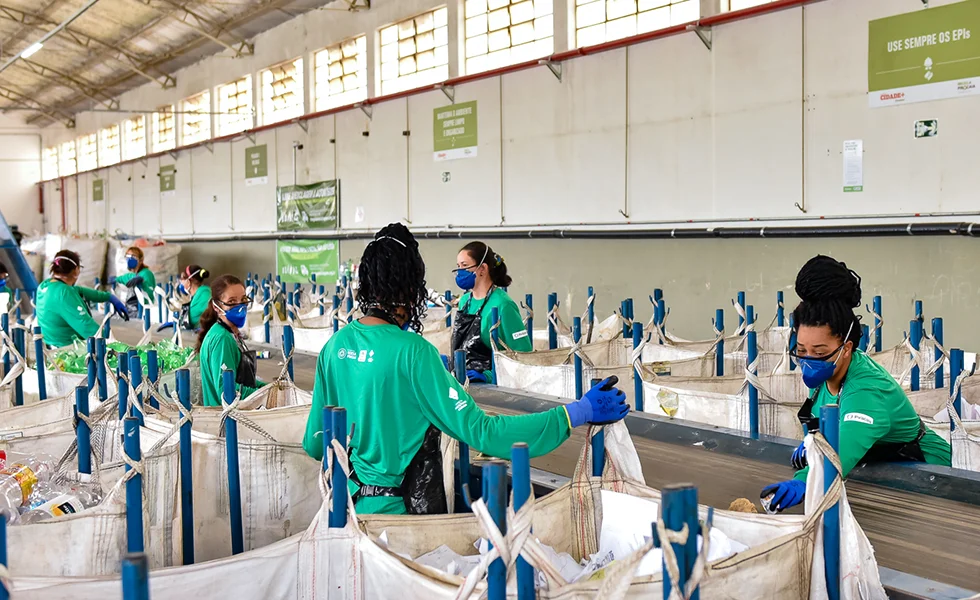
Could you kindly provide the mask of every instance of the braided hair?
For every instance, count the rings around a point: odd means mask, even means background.
[[[398,308],[402,308],[407,316],[406,323],[410,329],[421,333],[423,329],[422,321],[426,310],[428,293],[425,280],[425,266],[419,251],[419,245],[412,233],[402,223],[392,223],[378,231],[373,240],[364,250],[358,272],[359,284],[357,299],[361,310],[377,309],[394,318]]]
[[[798,273],[795,285],[796,292],[802,301],[793,312],[793,316],[796,328],[803,326],[828,326],[834,336],[839,338],[845,343],[850,340],[856,348],[862,336],[859,316],[854,314],[853,308],[858,307],[861,301],[861,277],[854,271],[847,268],[846,264],[827,256],[818,255],[808,261]]]

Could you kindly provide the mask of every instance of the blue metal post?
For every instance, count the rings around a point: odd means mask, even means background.
[[[18,316],[17,323],[20,327],[13,331],[13,339],[15,347],[21,358],[25,356],[25,338],[23,326],[24,322]],[[23,377],[19,377],[14,381],[15,389],[15,406],[21,406],[24,404],[23,391]],[[24,368],[28,367],[25,363]]]
[[[660,300],[663,299],[663,290],[659,288],[655,288],[653,292],[653,298],[655,303],[659,303]]]
[[[557,349],[558,345],[556,328],[551,316],[558,303],[557,294],[553,292],[548,295],[548,325],[549,347],[552,350]]]
[[[759,439],[759,395],[758,390],[751,382],[748,389],[749,395],[749,432],[752,439]],[[758,358],[757,332],[753,330],[747,331],[748,357],[748,365],[750,365]],[[757,369],[751,369],[752,374],[757,375]]]
[[[144,552],[142,480],[142,475],[137,473],[126,482],[126,512],[127,534],[127,551],[132,552]],[[136,464],[141,460],[140,435],[140,425],[139,420],[131,416],[124,419],[124,450],[129,459]],[[131,468],[128,464],[124,467],[127,473]]]
[[[159,323],[164,323],[165,321],[164,316],[163,297],[157,294],[157,301],[158,315]]]
[[[626,307],[628,319],[632,322],[634,319],[634,302],[632,298],[626,298]],[[628,337],[632,336],[632,328],[627,325],[626,332],[626,336]]]
[[[263,309],[264,331],[264,339],[266,344],[271,343],[270,337],[271,331],[271,313],[270,294],[270,290],[268,286],[265,286],[263,290],[263,299],[264,305]]]
[[[96,383],[97,369],[95,351],[95,337],[91,337],[86,340],[86,364],[87,382],[86,384],[89,389],[94,389]]]
[[[590,441],[592,456],[592,477],[602,477],[604,469],[605,456],[604,433],[604,427],[599,427],[595,432]],[[601,383],[601,379],[594,379],[590,381],[592,387]]]
[[[159,384],[159,365],[158,350],[152,349],[147,351],[147,375],[149,380],[156,386]],[[156,409],[159,409],[159,403],[151,394],[148,399],[150,406]]]
[[[516,443],[512,448],[512,489],[514,508],[515,512],[519,512],[522,507],[530,499],[531,491],[529,449],[527,443]],[[535,600],[535,579],[534,568],[519,556],[516,563],[518,600]]]
[[[581,399],[583,394],[583,365],[582,360],[577,351],[573,357],[573,362],[575,382],[575,399]],[[581,340],[581,317],[573,317],[573,326],[572,328],[573,340],[577,345]]]
[[[784,291],[777,291],[777,326],[781,327],[785,326],[785,319],[784,296]]]
[[[106,340],[103,338],[97,338],[95,341],[96,355],[96,371],[99,399],[104,402],[108,399],[107,374],[105,361],[106,353]]]
[[[950,391],[951,395],[954,390],[958,391],[952,399],[953,408],[957,415],[962,416],[962,392],[956,386],[956,382],[964,368],[964,352],[959,349],[952,349],[950,352],[950,383],[951,381]],[[950,429],[952,432],[955,428],[955,423],[950,418]]]
[[[287,292],[287,317],[290,322],[295,318],[294,304],[295,302],[295,296],[294,292]]]
[[[746,308],[745,291],[741,291],[737,293],[737,303],[741,309],[741,313],[744,313]],[[739,314],[739,328],[742,329],[745,324],[745,319],[742,314]]]
[[[798,333],[796,329],[795,320],[794,316],[791,314],[789,319],[790,325],[790,329],[789,348],[790,352],[795,352],[797,345],[797,337]],[[789,363],[789,368],[791,372],[796,370],[796,364],[791,359]]]
[[[525,304],[528,311],[526,326],[526,331],[533,348],[534,341],[533,318],[533,298],[532,294],[525,294]],[[448,318],[447,320],[447,327],[448,325]]]
[[[192,435],[192,424],[188,421],[181,425],[179,435],[180,466],[182,552],[184,565],[189,565],[195,562],[193,499]],[[178,400],[186,414],[191,412],[190,372],[188,369],[179,369],[176,373],[176,383]]]
[[[9,315],[4,311],[0,316],[0,327],[8,337],[10,333],[9,328]],[[3,362],[4,376],[6,376],[10,371],[12,367],[11,358],[11,354],[8,352],[3,355]]]
[[[328,524],[329,528],[344,528],[347,524],[348,483],[346,475],[340,465],[340,458],[335,452],[333,460],[332,485],[333,490],[332,505],[329,515]],[[347,445],[347,419],[346,410],[341,407],[335,407],[331,413],[332,419],[331,431],[333,439],[346,449]]]
[[[910,323],[910,343],[917,352],[920,348],[922,335],[922,322],[917,319],[913,319]],[[920,387],[920,370],[916,362],[911,371],[910,391],[919,391]]]
[[[333,438],[332,431],[333,419],[332,415],[333,407],[325,406],[322,411],[322,430],[323,446],[322,450],[323,454],[322,467],[322,471],[326,473],[329,465],[326,459],[328,455],[331,442]]]
[[[657,325],[660,330],[662,336],[665,337],[666,335],[665,325],[666,313],[666,308],[665,301],[662,297],[661,299],[657,301],[657,311],[659,314],[659,319]],[[660,339],[658,343],[663,344],[663,339]]]
[[[923,301],[919,300],[914,300],[915,319],[921,322],[925,321],[924,320]]]
[[[333,311],[333,333],[336,333],[339,329],[339,313],[340,301],[339,297],[336,293],[333,297],[332,305]]]
[[[829,600],[839,600],[840,594],[840,538],[839,503],[836,503],[825,512],[823,518],[824,552],[825,569]],[[835,452],[839,452],[839,405],[833,404],[821,407],[820,416],[820,426],[821,432]],[[824,458],[824,491],[829,490],[837,476],[836,471],[828,458]]]
[[[594,292],[593,286],[588,286],[588,298],[593,300],[588,302],[587,309],[587,317],[589,325],[594,325],[595,321]]]
[[[470,495],[475,499],[477,490],[472,489],[470,473],[469,445],[461,441],[459,443],[459,474],[461,486],[469,490]],[[466,380],[466,352],[463,350],[457,350],[454,354],[454,373],[458,383],[463,384]]]
[[[138,354],[129,354],[129,369],[130,379],[132,383],[133,401],[134,406],[131,412],[131,416],[134,416],[138,419],[140,426],[143,426],[145,421],[142,410],[137,410],[134,404],[138,403],[141,409],[145,406],[143,400],[143,395],[135,391],[141,383],[143,378],[142,365]]]
[[[348,316],[348,320],[350,320],[354,310],[354,304],[353,289],[351,285],[347,285],[346,290],[345,304],[346,312]]]
[[[862,334],[859,343],[858,347],[861,351],[866,352],[868,348],[869,339],[870,333],[870,327],[866,323],[861,325]]]
[[[882,297],[879,295],[873,297],[873,310],[876,314],[875,321],[875,341],[874,348],[875,352],[881,352],[883,347],[882,344],[882,321],[879,316],[882,315]]]
[[[123,600],[149,600],[149,573],[147,557],[143,551],[127,553],[122,559],[121,576],[123,591]]]
[[[450,290],[446,290],[444,295],[446,316],[446,327],[448,328],[452,327],[452,293]]]
[[[716,376],[720,377],[725,375],[724,362],[724,329],[725,325],[724,320],[724,309],[716,309],[715,320],[715,328],[721,332],[715,349],[716,353]]]
[[[944,357],[939,347],[943,345],[944,334],[943,329],[943,320],[940,316],[932,319],[932,336],[935,342],[936,346],[934,350],[934,360],[940,364],[935,373],[935,388],[940,389],[944,387],[945,383],[944,364],[943,366]]]
[[[232,554],[234,555],[244,552],[242,503],[237,423],[234,418],[225,419],[225,440],[229,487],[230,517],[232,548]],[[225,406],[231,405],[235,400],[236,393],[235,376],[233,371],[226,369],[222,372],[223,388],[223,402]]]
[[[492,333],[491,337],[495,345],[499,347],[499,326],[500,320],[499,309],[495,306],[491,311],[491,323]]]
[[[8,565],[7,548],[7,516],[0,514],[0,567],[5,569]],[[0,584],[0,600],[9,600],[10,596],[6,588],[3,584]]]
[[[507,527],[506,515],[507,509],[507,494],[506,467],[504,463],[499,461],[490,461],[483,466],[483,493],[489,513],[501,533],[506,535]],[[488,600],[506,600],[507,568],[502,559],[498,558],[489,565],[488,572]]]
[[[34,339],[34,347],[36,367],[38,382],[38,388],[39,400],[43,401],[47,399],[45,366],[44,347],[44,343],[40,327],[33,327]]]
[[[662,496],[661,518],[666,529],[672,531],[681,531],[686,524],[688,532],[686,544],[670,543],[676,557],[679,574],[678,586],[683,590],[691,576],[697,556],[697,539],[699,530],[697,488],[690,484],[665,485]],[[665,576],[663,580],[663,600],[670,598],[672,589],[670,578]],[[699,600],[699,591],[695,590],[691,597],[692,600]],[[654,525],[654,539],[659,539]],[[668,573],[665,565],[662,572]]]
[[[633,365],[634,397],[635,410],[639,412],[644,412],[644,395],[643,380],[641,372],[637,366]],[[643,324],[637,321],[633,321],[632,332],[633,346],[634,350],[639,347],[643,339]],[[642,356],[638,362],[642,363]]]
[[[319,307],[319,315],[322,316],[325,314],[325,305],[324,307],[325,302],[324,300],[325,288],[322,284],[319,287],[319,295],[318,293],[319,301],[318,300]]]
[[[89,388],[82,386],[78,386],[75,390],[75,408],[79,417],[76,429],[76,435],[78,458],[78,469],[79,473],[92,474],[91,457],[91,430],[89,425],[82,417],[89,417]]]
[[[294,362],[292,358],[292,354],[294,349],[294,334],[292,326],[287,324],[283,326],[283,348],[287,361],[287,372],[290,380],[294,381]]]
[[[631,334],[630,325],[628,321],[628,312],[627,301],[623,300],[621,303],[620,312],[622,319],[622,334],[624,339],[628,339]]]
[[[118,415],[120,420],[125,419],[129,413],[129,387],[124,378],[129,376],[129,364],[128,353],[117,354],[117,366],[118,374],[117,379],[118,401]]]

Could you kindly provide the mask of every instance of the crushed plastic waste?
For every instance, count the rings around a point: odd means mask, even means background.
[[[0,514],[7,516],[10,522],[16,522],[19,517],[21,507],[28,505],[28,501],[38,484],[49,480],[54,469],[55,460],[48,456],[39,454],[23,456],[7,456],[6,464],[0,472]]]
[[[193,352],[193,348],[181,348],[168,339],[156,342],[137,347],[142,364],[147,365],[147,351],[152,350],[157,350],[159,369],[162,374],[174,371],[185,365]],[[77,374],[87,374],[87,364],[88,356],[85,344],[77,340],[72,346],[56,351],[51,359],[54,366],[62,372]],[[110,342],[107,346],[107,363],[113,371],[118,367],[118,355],[129,351],[133,348],[121,342]]]

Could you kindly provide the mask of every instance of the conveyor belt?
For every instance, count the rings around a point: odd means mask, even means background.
[[[852,510],[874,546],[878,562],[883,567],[969,589],[980,589],[980,493],[980,476],[973,476],[962,483],[954,479],[903,469],[898,476],[890,474],[882,478],[882,485],[857,480],[857,473],[849,479],[847,489]],[[698,486],[700,502],[726,510],[732,500],[739,497],[756,498],[764,485],[789,478],[794,474],[788,463],[794,445],[753,443],[721,430],[697,429],[704,433],[703,444],[696,446],[669,433],[649,433],[649,425],[659,421],[650,415],[631,415],[628,421],[648,485],[656,489],[677,482],[691,482]],[[518,414],[555,405],[540,397],[492,387],[473,387],[474,398],[489,412],[500,414]],[[570,477],[585,438],[584,431],[577,430],[571,439],[549,455],[532,460],[532,465],[538,469]],[[316,357],[297,353],[294,358],[295,382],[303,389],[312,389]],[[271,379],[280,373],[279,359],[259,361],[259,377]],[[133,335],[131,325],[117,328],[117,337],[128,341]],[[936,491],[948,498],[917,493],[936,480]],[[731,446],[733,438],[741,448],[718,448],[718,439]],[[876,471],[869,468],[869,473],[860,473],[861,479],[874,480]]]

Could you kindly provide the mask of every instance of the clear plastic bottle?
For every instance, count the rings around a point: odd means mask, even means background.
[[[48,481],[53,471],[53,460],[37,455],[30,455],[21,460],[8,460],[4,469],[0,471],[0,511],[5,506],[11,507],[15,509],[27,503],[35,487],[39,481]]]
[[[85,507],[81,498],[71,493],[62,493],[22,515],[20,524],[32,524],[70,514],[75,514],[81,512]]]

